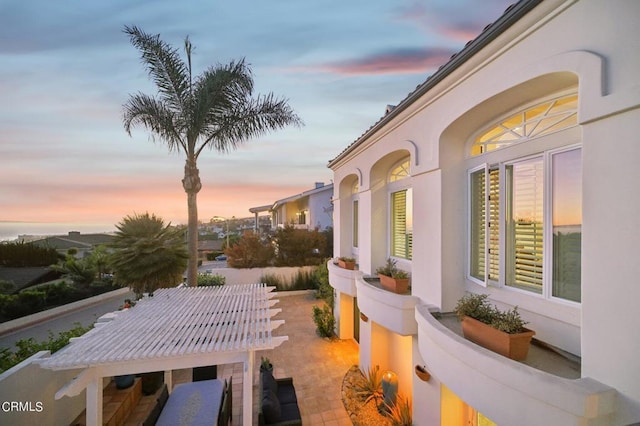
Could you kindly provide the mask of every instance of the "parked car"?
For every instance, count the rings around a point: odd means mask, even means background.
[[[220,261],[225,261],[227,260],[227,256],[225,254],[221,254],[223,255],[220,255],[216,257],[215,256],[215,260]]]

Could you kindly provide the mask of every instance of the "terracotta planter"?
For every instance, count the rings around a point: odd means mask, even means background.
[[[350,270],[354,270],[355,268],[355,261],[350,262],[341,260],[338,260],[338,264],[341,268]]]
[[[477,344],[511,359],[521,361],[527,357],[531,340],[535,332],[525,328],[525,332],[514,334],[509,334],[496,329],[473,318],[465,316],[462,321],[462,328],[464,337],[469,340]]]
[[[409,278],[403,278],[399,279],[380,274],[378,274],[381,284],[384,288],[388,290],[399,294],[403,294],[408,292],[408,288]]]

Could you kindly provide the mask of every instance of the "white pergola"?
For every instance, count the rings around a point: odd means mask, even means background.
[[[171,371],[177,369],[242,362],[244,366],[243,389],[243,418],[245,424],[252,424],[252,388],[255,351],[275,348],[287,340],[287,336],[272,336],[272,331],[283,324],[284,320],[270,320],[281,310],[272,308],[276,303],[274,288],[259,284],[247,284],[215,287],[177,288],[156,290],[153,297],[147,297],[138,302],[134,308],[118,312],[110,322],[97,322],[94,329],[74,340],[65,348],[39,363],[43,368],[55,370],[84,369],[81,373],[56,393],[56,400],[66,396],[76,396],[86,388],[86,405],[87,425],[102,425],[102,394],[104,377],[158,371],[164,371],[166,384],[171,391]]]

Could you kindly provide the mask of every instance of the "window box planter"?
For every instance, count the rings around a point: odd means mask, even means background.
[[[400,294],[404,294],[408,292],[409,278],[395,278],[381,274],[378,274],[382,287],[390,291]]]
[[[409,274],[405,271],[398,269],[396,265],[396,260],[388,258],[386,264],[376,269],[382,287],[390,291],[400,294],[404,294],[408,292],[409,282]]]
[[[350,270],[354,270],[355,268],[356,263],[354,258],[350,258],[342,257],[338,259],[338,266],[344,269]]]
[[[464,337],[473,342],[490,350],[514,360],[521,361],[526,359],[528,353],[531,340],[535,332],[525,328],[523,332],[511,334],[501,331],[489,325],[470,317],[466,316],[462,320],[462,328]]]

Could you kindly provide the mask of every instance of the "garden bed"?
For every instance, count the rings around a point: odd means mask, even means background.
[[[342,399],[346,410],[354,426],[384,426],[391,425],[390,420],[385,416],[379,413],[375,401],[371,400],[365,405],[356,393],[355,388],[356,383],[364,377],[358,367],[354,365],[348,371],[343,379],[342,388]]]

